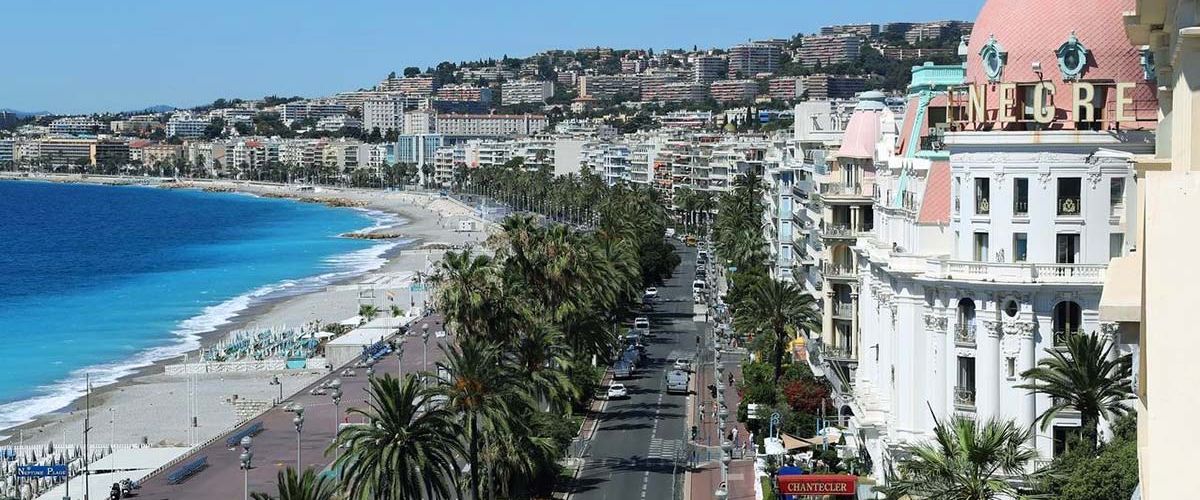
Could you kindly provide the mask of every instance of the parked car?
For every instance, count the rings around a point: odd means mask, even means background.
[[[656,287],[650,287],[645,289],[644,296],[651,299],[657,298],[658,294],[658,291]]]
[[[607,391],[607,399],[623,399],[629,397],[628,392],[626,388],[623,384],[615,383],[610,385]]]
[[[647,317],[638,317],[634,319],[633,325],[635,329],[644,331],[648,331],[650,327],[650,323]]]
[[[679,358],[674,361],[673,366],[674,370],[678,370],[686,372],[690,372],[690,361],[686,358]]]
[[[667,391],[668,394],[675,394],[677,393],[684,394],[688,393],[689,374],[685,371],[679,370],[672,370],[666,373]]]

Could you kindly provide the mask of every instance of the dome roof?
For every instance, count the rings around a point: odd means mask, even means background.
[[[980,53],[992,38],[1006,56],[999,82],[1036,82],[1043,79],[1055,82],[1065,81],[1056,52],[1074,35],[1088,53],[1086,65],[1078,79],[1085,81],[1145,82],[1139,51],[1125,35],[1122,12],[1134,10],[1135,0],[1089,0],[1085,2],[1070,0],[987,0],[974,24],[968,47],[966,82],[971,83],[988,83],[989,79]],[[1033,63],[1040,63],[1042,79],[1033,70]]]

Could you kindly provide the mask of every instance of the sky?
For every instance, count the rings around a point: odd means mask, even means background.
[[[305,0],[106,1],[84,0],[7,0],[0,9],[5,28],[0,30],[5,63],[0,72],[0,108],[67,114],[133,110],[163,104],[189,108],[222,97],[256,98],[272,94],[312,97],[372,86],[391,71],[401,72],[405,66],[429,67],[439,62],[528,56],[546,49],[603,46],[618,48],[722,48],[748,40],[815,32],[827,24],[953,19],[974,20],[984,0],[652,0],[552,1],[405,0],[320,2]]]

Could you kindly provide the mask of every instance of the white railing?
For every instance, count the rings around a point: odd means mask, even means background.
[[[853,315],[853,304],[850,303],[834,302],[832,312],[835,316],[850,317]]]
[[[998,282],[1027,283],[1078,283],[1103,285],[1107,264],[1011,263],[997,263],[970,261],[940,260],[934,259],[929,261],[933,275],[938,278],[946,278]]]
[[[825,263],[822,268],[824,277],[827,278],[837,277],[848,278],[853,278],[855,275],[855,271],[849,266],[845,266],[829,263]]]
[[[975,345],[976,339],[976,325],[972,322],[968,323],[961,323],[955,326],[955,340],[957,344],[964,345]]]
[[[955,386],[955,405],[959,407],[974,408],[975,404],[975,392],[974,388]]]

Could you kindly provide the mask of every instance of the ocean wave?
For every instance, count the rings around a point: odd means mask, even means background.
[[[172,343],[140,351],[129,358],[114,362],[89,366],[72,371],[65,379],[37,388],[37,396],[0,405],[0,431],[30,422],[43,415],[65,409],[73,402],[86,394],[89,380],[93,388],[109,385],[159,361],[180,356],[201,348],[201,337],[231,323],[243,312],[255,305],[320,290],[331,284],[382,268],[387,262],[386,253],[412,240],[394,240],[376,244],[366,248],[325,258],[322,262],[325,272],[309,277],[285,280],[261,287],[205,308],[197,315],[184,320],[171,332],[175,339]],[[373,225],[364,231],[394,227],[408,222],[396,215],[376,210],[356,209],[371,219]],[[7,439],[12,435],[0,435],[0,439]]]

